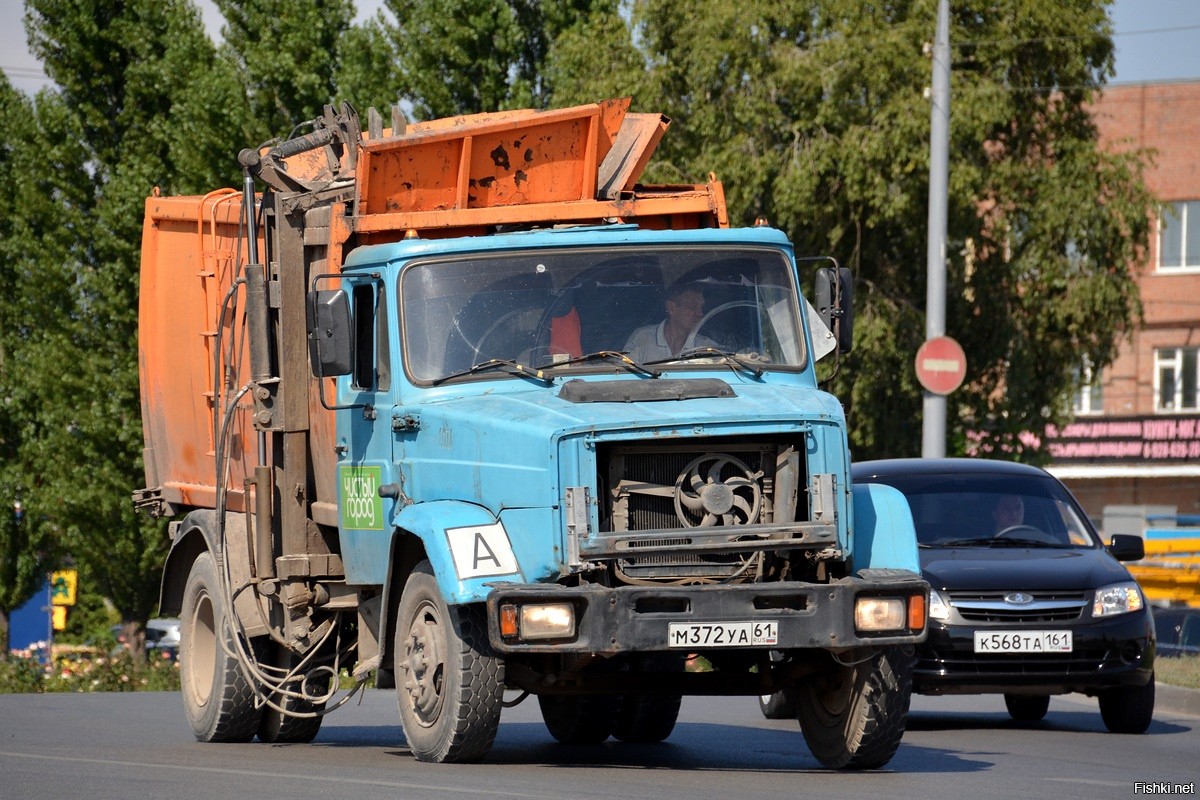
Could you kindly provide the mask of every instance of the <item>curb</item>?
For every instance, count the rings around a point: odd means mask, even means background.
[[[1200,690],[1184,688],[1165,684],[1157,683],[1155,690],[1155,713],[1165,712],[1194,717],[1200,717]]]

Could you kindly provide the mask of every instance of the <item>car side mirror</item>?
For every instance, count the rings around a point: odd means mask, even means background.
[[[1145,558],[1145,547],[1144,540],[1138,536],[1126,534],[1114,534],[1107,549],[1118,561],[1137,561]]]
[[[821,267],[816,272],[814,297],[816,309],[823,323],[834,333],[839,352],[847,354],[852,350],[853,305],[854,282],[851,270],[843,267]]]
[[[346,292],[339,290],[313,290],[308,293],[308,335],[310,362],[313,375],[317,377],[330,377],[349,374],[353,367],[352,346],[352,332],[349,300]]]

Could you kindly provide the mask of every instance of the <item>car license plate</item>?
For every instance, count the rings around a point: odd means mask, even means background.
[[[669,623],[669,646],[673,648],[696,647],[727,647],[773,645],[778,644],[778,621],[704,623]]]
[[[1073,651],[1072,631],[974,631],[974,652],[981,653],[1068,653]]]

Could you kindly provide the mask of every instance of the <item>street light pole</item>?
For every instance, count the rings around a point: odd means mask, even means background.
[[[946,243],[947,233],[950,85],[949,0],[939,0],[933,59],[931,94],[931,128],[927,260],[926,341],[945,335],[946,299]],[[946,454],[946,397],[926,390],[923,397],[923,425],[922,458],[941,458]]]

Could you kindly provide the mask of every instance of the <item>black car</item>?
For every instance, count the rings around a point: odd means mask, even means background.
[[[1010,716],[1027,722],[1043,718],[1052,694],[1078,692],[1097,697],[1103,721],[1110,732],[1141,733],[1150,725],[1154,703],[1155,628],[1145,597],[1122,562],[1142,559],[1145,547],[1140,537],[1116,535],[1106,548],[1072,494],[1058,480],[1040,468],[1015,463],[973,459],[900,459],[858,463],[853,469],[854,482],[887,484],[901,490],[910,504],[917,533],[923,575],[931,586],[929,636],[917,652],[913,691],[924,694],[1003,693]]]
[[[928,640],[917,648],[912,691],[925,695],[1003,693],[1010,716],[1021,721],[1038,721],[1047,713],[1050,695],[1077,692],[1097,697],[1104,724],[1112,732],[1141,733],[1150,726],[1154,704],[1155,626],[1142,591],[1120,561],[1139,560],[1145,553],[1140,537],[1115,535],[1107,548],[1069,491],[1045,470],[1015,463],[974,459],[899,459],[857,463],[851,472],[854,482],[892,485],[906,496],[913,514],[923,575],[931,586]],[[775,718],[791,715],[792,706],[784,692],[759,698],[764,715]]]

